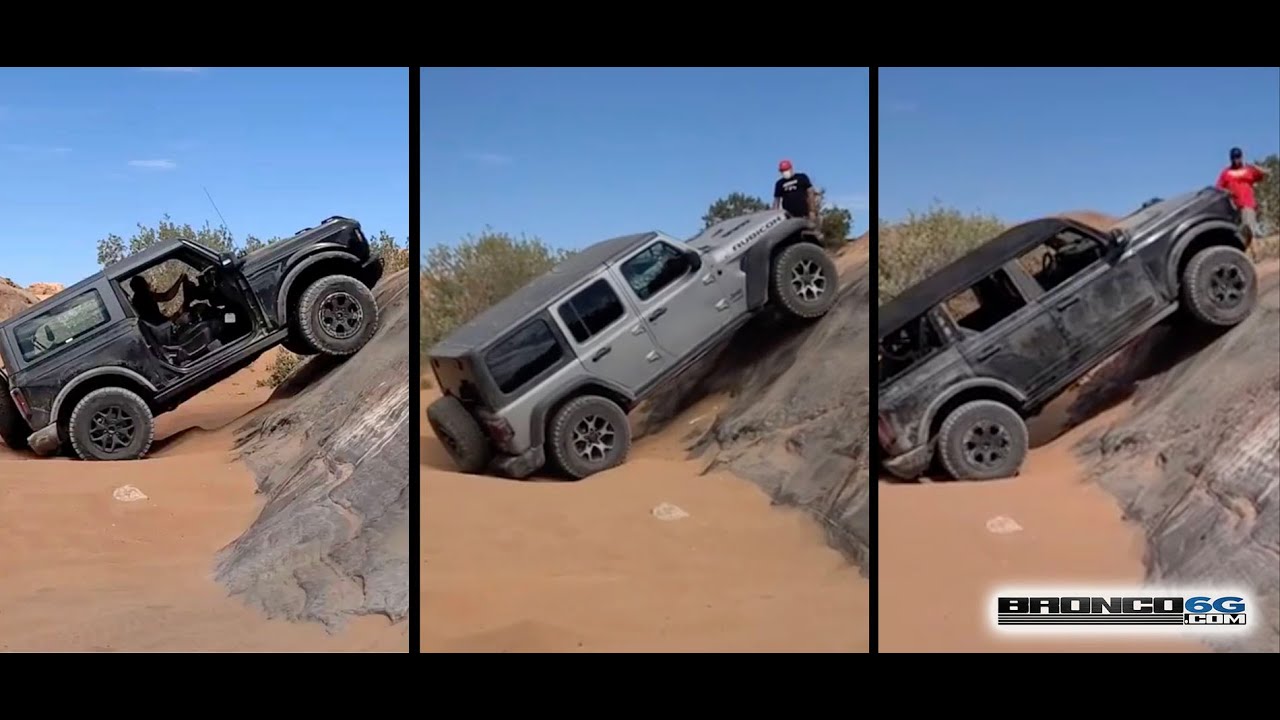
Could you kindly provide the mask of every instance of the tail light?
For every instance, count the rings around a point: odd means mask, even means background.
[[[493,442],[500,447],[507,446],[514,437],[514,431],[511,425],[505,418],[494,416],[485,415],[480,418],[484,428]]]
[[[891,451],[896,440],[896,435],[892,427],[883,414],[878,416],[878,439],[883,450]]]
[[[30,410],[27,402],[22,392],[19,388],[10,388],[10,395],[15,405],[24,419],[30,421]]]

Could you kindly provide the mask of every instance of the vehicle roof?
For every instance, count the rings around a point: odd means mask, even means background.
[[[954,294],[969,287],[1007,262],[1065,229],[1074,229],[1095,237],[1100,236],[1097,230],[1064,218],[1051,217],[1033,220],[1011,227],[907,289],[878,310],[878,338],[883,338]]]
[[[546,273],[536,278],[455,330],[430,351],[431,356],[455,357],[479,350],[505,333],[518,323],[543,310],[546,306],[577,285],[586,277],[660,235],[653,231],[616,237],[593,244],[573,254]]]
[[[192,240],[175,239],[158,242],[143,251],[126,257],[88,276],[47,299],[31,306],[1,322],[0,326],[16,324],[41,313],[48,309],[50,301],[60,302],[75,295],[96,283],[105,276],[112,277],[128,274],[156,262],[171,252],[175,246],[188,242],[192,244],[199,244]]]

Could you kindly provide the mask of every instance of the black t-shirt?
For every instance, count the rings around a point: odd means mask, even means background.
[[[774,197],[782,200],[781,204],[783,209],[793,217],[807,217],[809,213],[808,200],[808,190],[813,186],[805,173],[795,173],[790,179],[779,178],[775,184]]]
[[[155,297],[149,292],[145,292],[135,293],[132,298],[132,303],[140,319],[152,325],[160,325],[168,321],[168,318],[163,314]]]

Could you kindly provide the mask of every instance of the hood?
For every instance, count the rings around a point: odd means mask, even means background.
[[[743,254],[751,247],[763,241],[769,241],[778,236],[784,237],[806,227],[806,220],[799,218],[789,218],[783,210],[768,210],[744,215],[718,222],[687,241],[689,245],[704,255],[713,255],[716,262],[725,262]]]

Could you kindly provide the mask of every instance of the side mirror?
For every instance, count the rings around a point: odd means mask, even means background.
[[[242,266],[243,262],[242,258],[237,258],[235,254],[230,252],[220,252],[219,263],[220,267],[224,269],[237,270]]]

